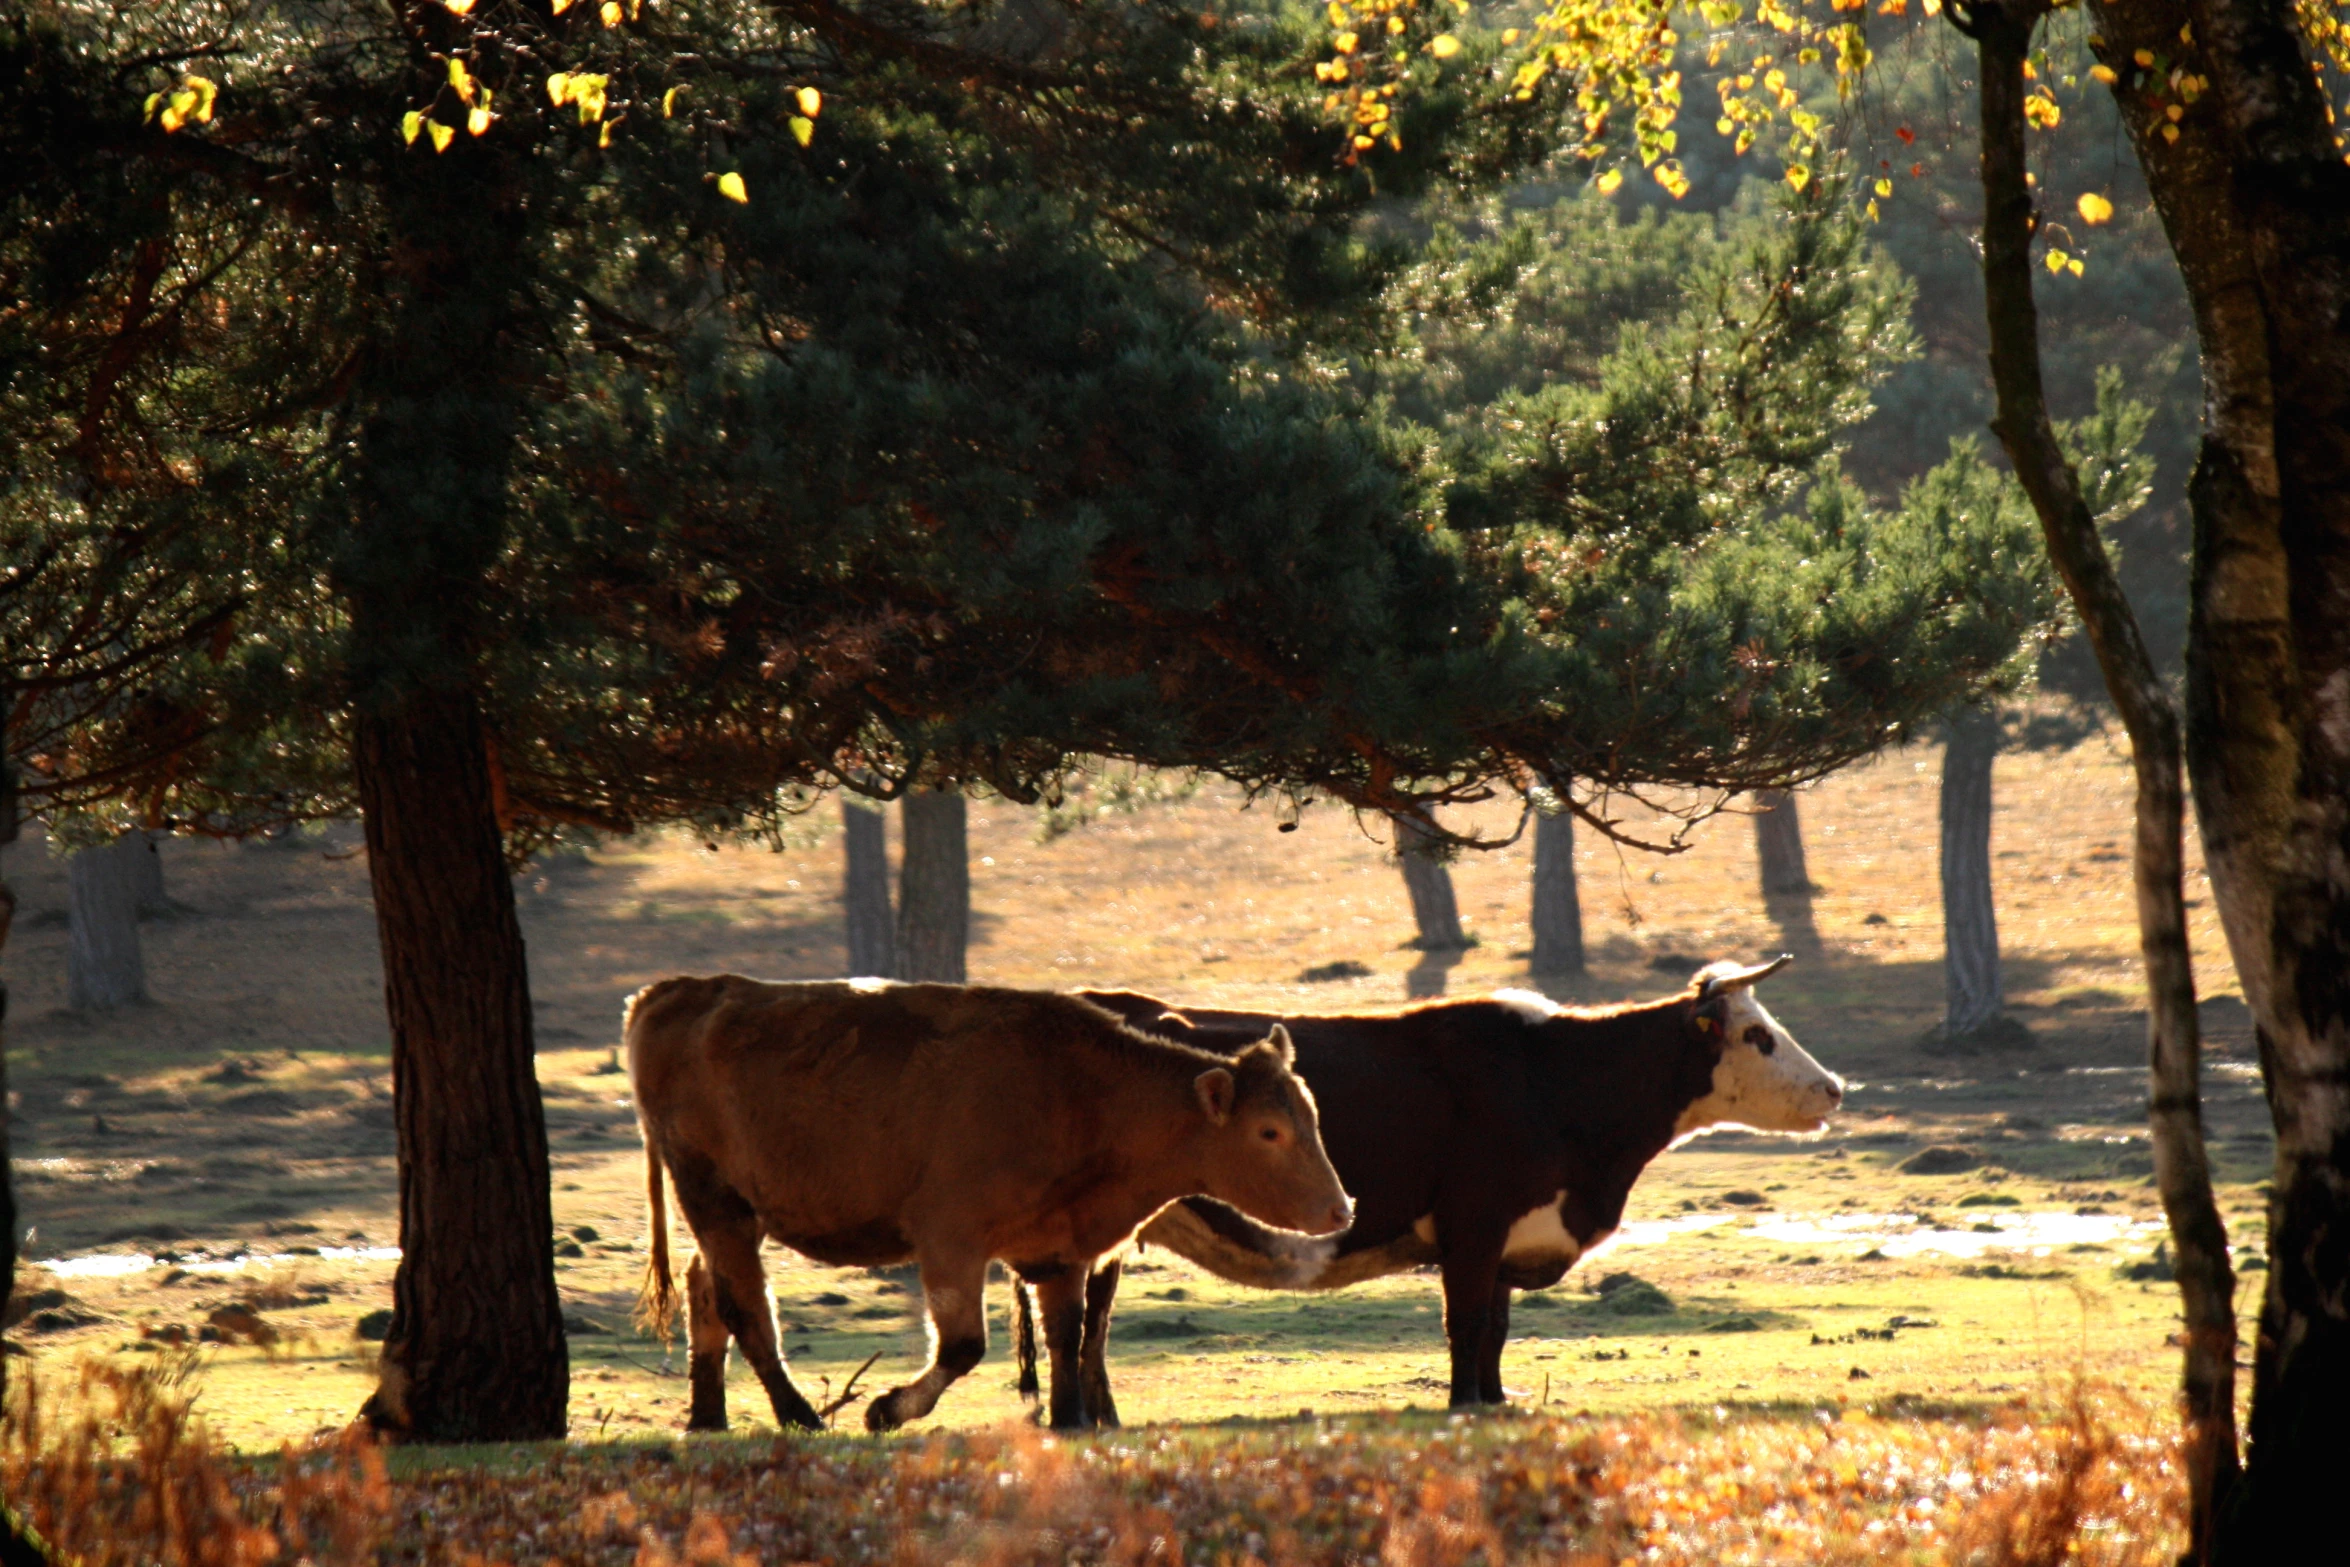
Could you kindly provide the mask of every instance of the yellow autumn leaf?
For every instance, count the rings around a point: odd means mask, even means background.
[[[2149,69],[2154,65],[2155,56],[2151,50],[2142,48],[2134,51],[2133,60],[2140,68]]]
[[[1800,193],[1809,183],[1811,172],[1807,166],[1801,163],[1789,165],[1785,172],[1785,178],[1792,188]]]
[[[662,110],[664,118],[673,118],[674,105],[676,98],[685,89],[682,85],[672,87],[665,92],[662,101]]]
[[[461,101],[471,104],[475,91],[474,83],[463,60],[453,56],[448,62],[447,74],[450,86],[454,89]]]
[[[719,193],[726,198],[739,203],[747,204],[748,199],[746,186],[739,172],[730,171],[718,176],[716,183]]]
[[[604,0],[599,11],[604,26],[608,28],[617,27],[623,19],[623,9],[617,0]]]
[[[2110,67],[2101,63],[2090,66],[2089,75],[2102,85],[2111,86],[2118,80],[2117,73]]]
[[[1874,192],[1877,197],[1890,197],[1893,193],[1893,182],[1888,178],[1880,177],[1874,183]]]
[[[822,104],[822,93],[814,87],[797,88],[794,94],[794,99],[802,114],[813,120],[819,115]]]
[[[404,142],[412,145],[422,131],[424,120],[423,112],[411,110],[404,115],[401,122],[402,133]]]
[[[436,153],[445,152],[454,137],[454,129],[437,121],[430,121],[427,128]]]
[[[1431,41],[1428,47],[1431,53],[1440,59],[1448,59],[1459,53],[1462,46],[1458,38],[1450,34],[1440,34]]]
[[[2078,258],[2071,258],[2066,264],[2066,268],[2072,275],[2077,277],[2084,274],[2085,268],[2083,261]]]
[[[475,106],[468,111],[467,128],[469,134],[478,137],[485,134],[494,118],[486,102]]]
[[[558,107],[568,101],[572,77],[570,73],[558,72],[550,75],[546,81],[546,89],[552,103]]]
[[[1517,44],[1521,36],[1520,28],[1507,28],[1502,31],[1502,42],[1506,45],[1513,45]]]
[[[1596,188],[1603,194],[1613,194],[1622,184],[1623,176],[1620,169],[1610,168],[1599,175],[1595,182]]]
[[[1392,35],[1400,34],[1405,31],[1405,23],[1401,17],[1390,17],[1387,26],[1387,31]]]
[[[815,127],[813,121],[803,116],[792,116],[787,123],[790,132],[798,145],[804,148],[810,144]]]
[[[1880,220],[1878,201],[1874,197],[1866,203],[1865,215],[1869,221],[1873,223]]]
[[[1356,31],[1347,31],[1339,34],[1334,41],[1334,47],[1340,54],[1353,53],[1358,46],[1359,36]]]
[[[447,10],[456,15],[461,16],[468,14],[475,4],[475,0],[441,0]]]
[[[615,122],[607,121],[600,126],[598,142],[599,148],[607,148],[611,146],[615,126]]]
[[[553,15],[560,15],[567,11],[577,0],[552,0],[551,11]]]
[[[1349,15],[1345,6],[1334,0],[1326,7],[1326,20],[1333,28],[1345,26]]]
[[[2065,271],[2070,258],[2065,251],[2052,248],[2045,257],[2045,265],[2052,275]]]
[[[2178,139],[2180,134],[2178,126],[2174,124],[2166,123],[2161,126],[2161,134],[2167,143],[2175,143]]]
[[[2114,208],[2110,200],[2098,193],[2088,192],[2078,197],[2077,210],[2087,224],[2096,225],[2109,221],[2113,214]]]

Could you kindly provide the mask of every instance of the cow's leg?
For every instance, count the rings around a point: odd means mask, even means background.
[[[1509,1329],[1511,1306],[1511,1287],[1505,1282],[1498,1282],[1494,1290],[1488,1314],[1487,1336],[1479,1367],[1479,1398],[1486,1404],[1498,1405],[1507,1402],[1501,1375],[1501,1363]]]
[[[1106,1368],[1106,1350],[1112,1312],[1122,1273],[1122,1258],[1112,1258],[1091,1275],[1086,1285],[1080,1361],[1081,1383],[1086,1410],[1096,1424],[1107,1429],[1120,1426]]]
[[[921,1377],[876,1397],[865,1413],[867,1428],[876,1432],[894,1429],[933,1410],[945,1388],[970,1371],[984,1356],[987,1343],[984,1294],[987,1258],[943,1258],[924,1255],[920,1273],[931,1327],[932,1356]]]
[[[725,1380],[731,1337],[720,1315],[714,1281],[704,1258],[698,1251],[687,1271],[691,1404],[687,1427],[688,1431],[723,1431],[727,1428]]]
[[[1090,1425],[1082,1363],[1088,1269],[1080,1264],[1038,1279],[1036,1286],[1039,1311],[1050,1362],[1050,1425],[1056,1429],[1081,1429]]]
[[[1489,1245],[1449,1247],[1441,1263],[1444,1300],[1444,1326],[1449,1345],[1451,1365],[1450,1406],[1456,1409],[1483,1404],[1483,1371],[1495,1297],[1503,1288],[1499,1280],[1502,1236],[1495,1236]]]
[[[694,1222],[697,1240],[711,1273],[713,1304],[726,1332],[732,1335],[767,1392],[779,1427],[821,1430],[823,1422],[790,1377],[781,1357],[772,1302],[767,1294],[759,1251],[761,1231],[745,1205],[743,1214],[712,1223]],[[686,1191],[680,1182],[681,1200]]]

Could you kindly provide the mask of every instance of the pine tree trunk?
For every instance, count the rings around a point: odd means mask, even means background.
[[[2149,1123],[2156,1179],[2170,1226],[2185,1325],[2181,1374],[2191,1562],[2290,1560],[2282,1533],[2261,1541],[2269,1523],[2298,1511],[2310,1528],[2296,1535],[2301,1546],[2334,1526],[2330,1489],[2343,1468],[2346,1359],[2340,1335],[2296,1391],[2313,1395],[2270,1440],[2259,1433],[2273,1402],[2255,1385],[2253,1471],[2239,1471],[2234,1392],[2237,1335],[2227,1237],[2213,1194],[2201,1119],[2199,1026],[2184,903],[2182,728],[2051,424],[2042,387],[2032,261],[2036,202],[2027,177],[2025,83],[2033,32],[2047,5],[2028,0],[2005,6],[1971,5],[1951,12],[1978,41],[1986,304],[1997,405],[1995,429],[2040,520],[2044,537],[2130,737],[2136,786],[2133,876],[2148,997]],[[2206,448],[2194,488],[2201,491],[2219,430],[2259,435],[2266,377],[2248,374],[2242,318],[2257,313],[2244,244],[2230,223],[2231,182],[2201,123],[2166,147],[2156,96],[2141,90],[2133,57],[2173,46],[2179,21],[2170,5],[2100,1],[2098,41],[2197,312],[2207,394]],[[2263,1471],[2289,1483],[2304,1453],[2318,1460],[2298,1495],[2282,1491],[2249,1530],[2240,1522]],[[2263,1040],[2271,1103],[2279,1121],[2280,1213],[2285,1199],[2283,1103],[2308,1086],[2279,1082]],[[2228,718],[2257,737],[2278,696],[2272,691]],[[2207,854],[2224,915],[2228,869],[2207,830]],[[2197,608],[2206,589],[2202,505],[2197,503]],[[2270,1300],[2287,1269],[2272,1220]],[[2272,614],[2284,604],[2252,592],[2232,606]],[[2266,988],[2237,951],[2248,1000]],[[2341,1317],[2340,1263],[2327,1268],[2336,1321]],[[2271,1368],[2275,1350],[2264,1322],[2258,1364]],[[2292,1451],[2302,1426],[2325,1439]],[[2279,616],[2262,629],[2272,649],[2283,624]],[[2296,63],[2298,88],[2310,88],[2305,65]],[[2198,812],[2211,809],[2199,778]]]
[[[68,857],[69,946],[68,951],[68,1005],[75,1010],[103,1011],[141,1003],[148,999],[138,923],[139,891],[150,850],[142,834],[130,834],[111,843],[82,850]]]
[[[478,710],[465,692],[427,688],[388,711],[362,711],[354,725],[355,759],[378,923],[391,1032],[402,1256],[394,1278],[393,1318],[383,1345],[379,1384],[363,1413],[386,1435],[413,1441],[458,1442],[560,1438],[566,1430],[567,1357],[553,1268],[549,1165],[524,947],[491,795]]]
[[[1950,719],[1940,789],[1940,869],[1945,928],[1945,1015],[1939,1032],[1944,1040],[1955,1042],[1977,1034],[2004,1014],[2004,992],[1991,876],[1992,772],[2001,736],[1996,716],[1968,708]]]
[[[1788,790],[1762,790],[1755,795],[1754,829],[1762,892],[1766,895],[1807,895],[1817,890],[1808,873],[1796,797]]]
[[[886,813],[873,805],[844,792],[840,795],[845,839],[843,906],[848,977],[891,977],[895,971],[895,929],[891,903],[886,838]]]
[[[908,980],[965,984],[970,910],[966,798],[954,791],[920,791],[907,794],[902,801],[899,905],[896,938],[896,977]]]
[[[1417,932],[1414,945],[1426,952],[1457,950],[1469,946],[1460,918],[1448,866],[1434,855],[1432,838],[1413,818],[1396,817],[1396,856],[1409,894]]]
[[[0,978],[0,1320],[5,1320],[13,1294],[20,1232],[13,1185],[13,1170],[8,1105],[6,1035],[8,992],[4,978]],[[0,1497],[0,1567],[48,1567],[49,1557],[36,1538],[27,1533],[4,1497]],[[17,800],[13,776],[4,755],[0,755],[0,858],[17,837]],[[0,959],[4,957],[17,902],[4,877],[0,874]],[[0,1354],[0,1400],[6,1399],[7,1357]]]
[[[1586,964],[1575,862],[1574,819],[1570,812],[1562,811],[1554,815],[1539,813],[1535,822],[1531,903],[1532,971],[1538,975],[1575,975],[1585,972]]]

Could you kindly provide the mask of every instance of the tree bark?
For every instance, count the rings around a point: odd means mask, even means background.
[[[1396,821],[1396,856],[1409,894],[1417,932],[1414,945],[1425,952],[1465,949],[1469,944],[1460,919],[1448,866],[1436,856],[1435,839],[1413,818],[1398,816]]]
[[[1992,776],[2001,730],[1996,715],[1966,708],[1949,719],[1939,798],[1941,891],[1945,923],[1945,1016],[1939,1031],[1943,1040],[1956,1043],[1985,1029],[2004,1015],[2004,990],[1991,875]]]
[[[1796,797],[1788,790],[1757,791],[1753,818],[1762,892],[1766,895],[1810,894],[1817,890],[1808,873]]]
[[[131,863],[130,875],[134,885],[137,915],[143,919],[164,916],[173,911],[165,886],[157,836],[140,829],[122,835],[117,847]]]
[[[428,687],[388,710],[362,710],[354,726],[355,757],[391,1023],[402,1257],[395,1274],[393,1316],[383,1347],[379,1383],[363,1413],[381,1432],[402,1440],[445,1442],[560,1438],[566,1430],[567,1356],[553,1266],[548,1151],[538,1083],[525,950],[493,806],[479,712],[469,693]]]
[[[902,801],[900,886],[895,958],[897,978],[908,980],[965,984],[970,911],[966,798],[955,791],[920,791],[907,794]]]
[[[843,903],[847,976],[891,978],[895,972],[895,931],[891,900],[886,839],[886,814],[876,807],[845,792],[840,795],[845,839]]]
[[[143,834],[133,833],[110,843],[79,851],[68,858],[69,943],[68,952],[68,1005],[76,1010],[104,1011],[142,1003],[149,999],[138,925],[139,893],[145,859],[152,855]]]
[[[1535,822],[1531,902],[1532,970],[1537,975],[1578,975],[1587,969],[1575,861],[1574,817],[1564,809],[1556,814],[1538,814]]]
[[[2045,0],[1955,6],[1952,17],[1979,43],[1986,305],[1997,406],[1996,431],[2041,522],[2050,554],[2079,613],[2131,742],[2137,796],[2133,873],[2149,999],[2149,1114],[2157,1180],[2170,1226],[2186,1323],[2182,1371],[2191,1560],[2208,1561],[2221,1551],[2220,1528],[2236,1504],[2239,1477],[2233,1396],[2236,1334],[2226,1236],[2212,1193],[2200,1113],[2198,1024],[2183,895],[2183,785],[2180,725],[2048,416],[2041,381],[2030,250],[2036,219],[2025,167],[2025,65]],[[2339,1371],[2328,1417],[2340,1430]],[[2142,155],[2152,179],[2156,155]]]

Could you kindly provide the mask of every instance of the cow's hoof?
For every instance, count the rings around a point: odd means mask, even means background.
[[[898,1429],[904,1422],[896,1410],[894,1398],[890,1395],[884,1394],[874,1399],[866,1410],[865,1423],[867,1430],[872,1433],[881,1433]]]

